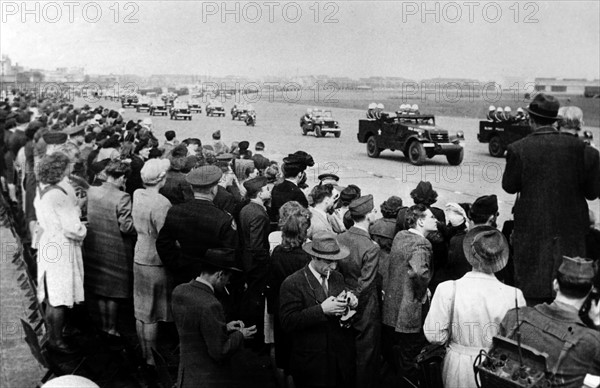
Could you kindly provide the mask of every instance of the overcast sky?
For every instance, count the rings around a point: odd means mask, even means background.
[[[118,2],[118,15],[112,2],[74,2],[74,7],[59,1],[52,4],[31,2],[26,5],[33,13],[25,14],[21,1],[2,1],[2,23],[0,27],[0,50],[14,61],[28,68],[85,67],[86,73],[193,74],[218,76],[232,74],[253,76],[323,74],[354,77],[383,76],[399,76],[414,79],[434,77],[460,77],[486,80],[501,76],[579,78],[600,79],[600,1],[507,2],[427,2],[427,8],[433,13],[425,13],[421,2],[383,2],[351,1],[315,2],[227,2],[226,7],[232,12],[226,15],[222,2],[170,1]],[[124,23],[127,16],[132,23]]]

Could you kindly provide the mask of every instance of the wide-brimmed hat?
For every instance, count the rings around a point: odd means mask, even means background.
[[[507,241],[503,234],[495,228],[487,225],[481,225],[473,228],[467,232],[463,241],[463,248],[467,261],[471,264],[473,268],[488,273],[496,273],[505,267],[507,263],[509,255],[509,246]]]
[[[553,96],[542,93],[536,95],[529,105],[525,110],[531,115],[546,119],[559,120],[558,113],[560,106],[559,101]]]
[[[235,258],[235,250],[228,248],[215,248],[213,249],[208,249],[205,254],[201,260],[201,265],[203,264],[222,269],[238,272],[243,272],[237,265]]]
[[[313,235],[313,240],[304,244],[302,249],[310,255],[317,258],[335,261],[345,259],[350,253],[348,248],[339,244],[334,234],[326,231],[318,232]]]

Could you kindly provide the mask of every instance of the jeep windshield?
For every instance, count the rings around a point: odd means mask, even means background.
[[[316,110],[311,113],[316,117],[319,117],[327,119],[329,118],[330,119],[332,118],[332,114],[331,111],[326,111]]]

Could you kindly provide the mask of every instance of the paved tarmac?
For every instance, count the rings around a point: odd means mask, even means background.
[[[165,116],[152,116],[155,133],[161,143],[165,140],[163,135],[166,130],[174,130],[180,140],[190,137],[197,137],[205,144],[212,144],[211,132],[221,130],[222,139],[227,145],[234,141],[248,140],[252,151],[257,140],[266,143],[265,155],[279,161],[287,154],[301,149],[312,155],[316,163],[314,167],[307,171],[310,186],[316,184],[318,175],[324,172],[333,172],[341,176],[340,185],[357,184],[365,194],[374,194],[376,207],[391,195],[399,195],[407,205],[412,205],[410,191],[422,180],[430,181],[439,195],[436,205],[442,209],[447,202],[472,202],[480,195],[497,194],[499,201],[499,225],[509,218],[515,197],[503,191],[501,184],[502,176],[505,166],[505,159],[490,157],[487,145],[477,142],[479,119],[454,117],[436,117],[436,124],[454,133],[460,130],[465,133],[465,156],[461,166],[450,166],[444,156],[437,156],[427,161],[423,166],[417,167],[410,164],[401,152],[384,151],[379,158],[369,158],[366,153],[366,145],[357,142],[358,120],[364,117],[365,111],[353,109],[331,109],[342,130],[341,138],[334,138],[332,134],[324,138],[302,135],[298,119],[305,113],[307,106],[295,104],[263,101],[253,102],[257,115],[256,127],[248,127],[243,122],[231,120],[230,110],[235,101],[231,99],[225,102],[226,117],[208,117],[203,113],[194,115],[191,121],[174,121]],[[149,117],[147,113],[136,113],[134,109],[126,108],[124,116],[127,120]],[[599,220],[600,202],[596,200],[588,204]],[[101,100],[98,104],[115,109],[119,107],[119,103]],[[595,142],[600,143],[600,128],[585,128],[593,132]]]

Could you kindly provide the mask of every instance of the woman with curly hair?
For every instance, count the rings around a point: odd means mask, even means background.
[[[84,301],[84,272],[81,247],[87,231],[85,226],[80,222],[80,209],[77,204],[75,192],[67,180],[70,162],[69,158],[62,153],[56,152],[43,158],[39,164],[37,174],[38,188],[34,203],[40,234],[38,247],[38,302],[46,302],[46,320],[49,331],[49,342],[51,347],[60,352],[72,354],[75,350],[65,342],[62,333],[65,326],[65,317],[67,309]]]
[[[132,212],[132,203],[130,195],[122,191],[131,170],[128,164],[118,160],[112,160],[106,168],[107,180],[100,186],[90,188],[88,195],[88,235],[85,241],[85,280],[86,290],[97,297],[97,302],[100,314],[102,332],[112,336],[120,336],[116,329],[117,322],[118,300],[132,297],[132,278],[135,229],[133,223]]]
[[[277,367],[285,371],[288,369],[291,344],[291,338],[283,332],[279,318],[279,290],[282,283],[288,276],[303,268],[310,262],[311,258],[301,247],[306,240],[311,218],[311,212],[296,201],[288,201],[279,210],[279,225],[283,241],[273,251],[271,257],[271,273],[269,282],[271,293],[268,300],[270,311],[274,316],[275,358]]]

